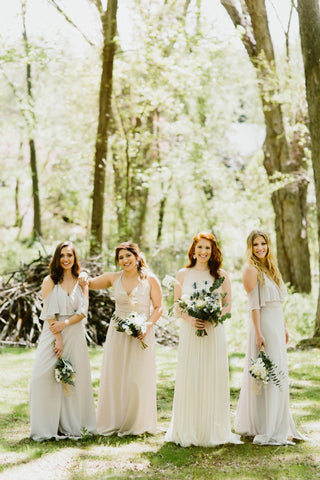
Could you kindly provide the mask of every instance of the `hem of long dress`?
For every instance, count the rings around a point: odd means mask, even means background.
[[[165,442],[169,442],[174,443],[181,446],[182,447],[188,447],[192,446],[199,447],[213,447],[221,445],[230,444],[243,444],[244,442],[240,439],[240,435],[234,434],[232,433],[228,438],[222,441],[199,442],[195,440],[189,441],[184,441],[174,438],[171,436],[166,435],[165,438]]]
[[[284,445],[295,445],[295,442],[292,440],[305,441],[310,440],[299,432],[297,432],[297,436],[295,435],[290,435],[290,433],[286,439],[278,439],[270,437],[270,436],[254,434],[246,432],[245,433],[241,432],[236,432],[243,437],[248,437],[253,438],[252,443],[256,445],[275,445],[279,446]],[[290,441],[289,438],[293,438]]]
[[[81,439],[81,434],[80,436],[66,435],[61,435],[55,434],[57,435],[53,435],[46,437],[39,437],[34,435],[30,435],[30,438],[34,441],[39,442],[55,440],[57,441],[62,440],[68,439],[73,440],[77,440]]]
[[[56,434],[44,437],[39,436],[35,434],[30,434],[30,437],[33,441],[40,442],[51,440],[55,440],[57,441],[67,439],[74,440],[78,440],[82,438],[82,435],[74,435],[66,433],[61,433],[63,434]],[[88,431],[84,434],[87,436],[93,436],[97,434],[97,433],[96,429],[92,431]]]
[[[115,429],[114,430],[108,431],[104,431],[98,430],[98,434],[104,436],[109,436],[116,435],[119,437],[129,436],[131,435],[136,436],[146,434],[154,435],[157,433],[156,430],[144,430],[136,432],[137,431],[127,431],[123,432],[119,430]]]

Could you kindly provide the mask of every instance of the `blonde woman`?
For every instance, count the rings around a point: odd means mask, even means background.
[[[306,439],[296,429],[289,408],[289,387],[286,348],[289,338],[284,318],[282,304],[287,292],[272,252],[270,238],[264,231],[254,230],[249,235],[247,239],[247,262],[243,274],[243,284],[248,296],[249,319],[248,340],[243,379],[237,411],[235,425],[236,432],[242,435],[253,436],[253,443],[263,445],[278,445],[292,443],[292,439]],[[281,378],[281,389],[271,381],[263,388],[259,392],[254,388],[253,379],[249,373],[252,359],[256,358],[261,347],[264,347],[265,352],[284,374]]]

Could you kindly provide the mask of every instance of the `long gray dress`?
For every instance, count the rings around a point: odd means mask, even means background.
[[[55,285],[51,293],[44,299],[42,312],[40,318],[44,320],[43,329],[40,338],[33,367],[30,386],[30,394],[31,438],[38,441],[53,438],[59,438],[58,431],[71,437],[80,437],[84,428],[90,433],[96,433],[96,425],[89,355],[85,337],[84,324],[85,319],[73,325],[68,326],[62,330],[63,344],[63,352],[62,357],[70,360],[75,370],[75,386],[69,386],[69,397],[65,392],[61,383],[56,382],[54,372],[57,357],[54,352],[54,336],[50,331],[47,319],[52,319],[55,314],[58,321],[62,321],[75,314],[87,314],[88,302],[83,293],[81,288],[77,283],[69,296],[59,284]]]
[[[282,304],[286,292],[284,284],[282,290],[270,279],[264,274],[264,283],[262,287],[259,281],[253,290],[248,294],[249,320],[247,348],[242,384],[235,422],[235,431],[241,435],[254,436],[253,444],[276,445],[289,443],[287,438],[306,439],[297,430],[289,410],[289,388],[284,319]],[[251,366],[251,359],[255,359],[258,354],[256,343],[254,326],[251,317],[251,310],[260,310],[260,320],[261,330],[266,342],[265,352],[284,374],[281,380],[281,390],[273,382],[269,382],[263,389],[257,390],[254,378],[248,373]]]

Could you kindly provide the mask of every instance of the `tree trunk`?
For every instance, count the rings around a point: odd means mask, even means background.
[[[103,29],[104,43],[102,57],[102,71],[100,85],[99,108],[99,116],[96,140],[93,199],[91,225],[90,254],[96,255],[101,253],[103,237],[104,192],[105,188],[105,171],[107,156],[108,131],[111,112],[112,78],[113,80],[113,65],[115,50],[115,38],[117,27],[117,8],[118,4],[117,0],[108,0],[107,10],[103,12],[101,17]]]
[[[317,216],[319,259],[319,276],[320,274],[320,134],[319,136],[320,128],[320,21],[319,0],[298,0],[298,9],[301,45],[304,63],[306,91],[309,115],[309,126],[311,138],[312,160],[314,176],[316,198]],[[315,326],[314,331],[314,337],[320,337],[320,283],[319,286],[319,292]]]
[[[41,236],[41,222],[40,205],[39,188],[37,164],[35,142],[33,136],[33,132],[35,123],[34,104],[32,90],[32,84],[31,65],[29,61],[29,53],[30,49],[28,41],[25,18],[26,14],[26,3],[24,0],[22,3],[23,37],[25,50],[27,59],[26,68],[27,91],[31,114],[31,123],[28,127],[30,159],[32,182],[33,210],[34,214],[33,227],[33,238],[35,239]]]
[[[275,183],[275,179],[279,174],[283,182],[280,188],[274,191],[272,195],[272,202],[275,214],[275,222],[278,262],[284,281],[289,283],[299,292],[310,292],[311,288],[310,257],[308,244],[307,225],[307,208],[306,195],[308,185],[307,176],[304,170],[304,158],[292,158],[286,137],[281,106],[278,101],[279,84],[275,69],[275,60],[272,41],[269,30],[266,9],[264,0],[246,0],[241,3],[243,11],[239,11],[234,0],[220,0],[237,29],[240,25],[243,31],[242,40],[256,73],[266,126],[266,136],[264,144],[264,165],[270,182]]]
[[[39,189],[38,176],[36,156],[36,151],[35,146],[34,139],[30,138],[29,140],[30,158],[31,171],[32,175],[33,199],[34,219],[33,228],[33,234],[34,238],[38,238],[41,234],[41,229],[40,208]]]

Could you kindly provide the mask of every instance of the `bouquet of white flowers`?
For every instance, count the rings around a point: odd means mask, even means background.
[[[147,329],[147,325],[151,323],[147,321],[147,316],[143,313],[132,312],[125,318],[120,318],[114,315],[113,317],[115,322],[114,328],[119,332],[123,332],[135,338],[137,338],[140,333],[144,334]],[[149,346],[141,340],[140,341],[141,345],[143,349],[147,348]]]
[[[69,395],[69,390],[68,385],[74,385],[74,379],[75,371],[70,361],[66,359],[62,358],[60,358],[56,363],[54,372],[55,378],[55,380],[59,383],[61,383],[66,394]]]
[[[221,316],[222,310],[222,300],[226,294],[223,294],[217,291],[224,281],[224,277],[219,277],[213,284],[207,287],[207,282],[205,282],[205,288],[199,290],[196,283],[193,284],[194,291],[190,296],[184,295],[176,301],[176,303],[181,311],[187,313],[191,316],[206,321],[208,321],[216,326],[220,323],[222,323],[227,319],[231,317],[231,313],[227,313]],[[198,336],[206,336],[207,334],[206,330],[197,329],[195,334]],[[223,305],[227,307],[227,304]]]
[[[251,367],[249,371],[251,375],[258,383],[259,387],[258,391],[260,391],[262,385],[267,385],[271,379],[276,386],[281,389],[281,380],[284,376],[283,372],[279,370],[278,366],[273,362],[265,352],[262,346],[256,359],[257,360],[251,360]]]

